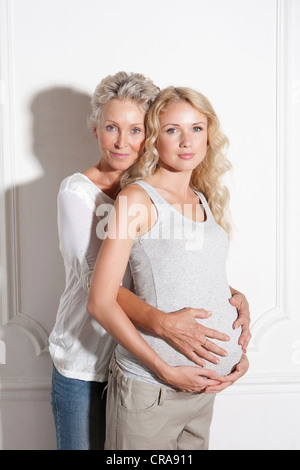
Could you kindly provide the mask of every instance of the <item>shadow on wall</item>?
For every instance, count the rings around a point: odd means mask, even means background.
[[[33,336],[36,326],[37,336],[41,331],[46,345],[47,337],[54,325],[59,300],[64,287],[65,277],[63,263],[58,244],[57,225],[57,194],[61,181],[70,174],[83,171],[99,161],[99,150],[97,142],[87,124],[87,118],[90,113],[90,104],[91,96],[66,87],[44,89],[33,98],[30,109],[32,121],[32,149],[43,170],[43,176],[30,183],[17,186],[14,194],[12,188],[7,190],[5,196],[8,261],[15,250],[10,232],[15,216],[18,278],[18,312],[29,316],[33,326]],[[23,382],[41,390],[43,384],[44,389],[39,406],[23,406],[21,414],[14,411],[14,400],[10,401],[8,392],[4,401],[6,409],[1,410],[2,442],[2,449],[47,449],[53,446],[54,439],[48,433],[54,434],[54,430],[49,391],[45,385],[45,378],[51,378],[52,366],[47,350],[37,351],[22,330],[12,326],[2,328],[1,340],[4,340],[6,348],[6,364],[0,364],[0,375],[6,380],[10,387],[14,387],[14,383]],[[7,274],[8,280],[12,280],[14,275],[14,267],[10,266]],[[15,197],[16,215],[11,209]],[[22,403],[22,389],[18,393]],[[41,405],[45,409],[41,413]]]
[[[75,172],[80,172],[97,163],[99,159],[99,151],[97,143],[91,131],[87,126],[87,118],[90,113],[90,96],[73,90],[69,88],[52,88],[44,91],[36,95],[31,103],[32,125],[32,146],[34,155],[38,160],[43,170],[43,176],[33,183],[19,187],[17,191],[19,218],[22,222],[20,229],[20,239],[23,245],[19,247],[20,256],[20,272],[26,274],[20,282],[24,304],[24,311],[31,310],[48,332],[53,327],[57,306],[64,284],[64,273],[62,260],[58,247],[57,222],[57,195],[61,181],[67,176]],[[44,293],[40,296],[36,296],[36,286]],[[31,275],[27,276],[27,269],[31,269]],[[26,283],[29,276],[32,280]],[[26,217],[21,216],[26,213]]]

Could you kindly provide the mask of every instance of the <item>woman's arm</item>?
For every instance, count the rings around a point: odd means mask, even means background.
[[[230,339],[228,336],[215,330],[203,326],[195,320],[209,318],[210,313],[203,309],[185,308],[181,310],[167,314],[154,307],[149,305],[133,293],[124,287],[120,287],[117,298],[118,302],[131,321],[137,326],[152,332],[168,341],[173,347],[183,353],[194,362],[200,366],[205,367],[206,365],[204,359],[216,364],[220,362],[218,358],[210,352],[225,357],[227,354],[225,350],[218,346],[213,342],[206,339],[207,337],[225,342]]]
[[[79,185],[74,189],[69,189],[69,185],[65,188],[63,183],[61,187],[57,198],[59,247],[65,261],[72,269],[72,271],[78,280],[82,288],[88,293],[90,283],[95,263],[101,244],[101,240],[97,237],[96,228],[98,221],[95,215],[94,210],[88,199],[84,197],[85,193],[85,187]]]
[[[90,288],[87,310],[106,330],[120,344],[134,355],[158,375],[160,379],[182,390],[189,391],[199,391],[210,385],[216,385],[221,381],[215,372],[194,367],[172,367],[165,363],[140,335],[117,301],[119,287],[123,278],[133,244],[133,221],[128,214],[132,204],[141,203],[139,199],[140,191],[134,191],[132,186],[122,191],[116,201],[115,208],[109,221],[108,236],[102,245],[97,259]],[[127,196],[127,204],[128,210],[126,214],[124,210],[119,211],[119,198],[121,194]],[[140,233],[139,228],[143,227],[143,222],[148,223],[147,221],[140,221],[139,226],[136,226],[135,234]],[[148,202],[142,201],[146,206]],[[218,380],[208,380],[215,378]]]

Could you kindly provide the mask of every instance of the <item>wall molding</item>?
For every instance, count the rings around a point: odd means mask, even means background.
[[[225,395],[264,394],[281,394],[300,393],[300,373],[271,373],[266,372],[262,373],[249,373],[232,386],[222,392]]]
[[[36,319],[20,310],[18,271],[18,242],[17,200],[15,190],[15,128],[14,69],[13,24],[13,0],[0,0],[1,68],[1,99],[0,132],[2,137],[0,147],[0,190],[3,195],[9,187],[11,196],[5,201],[1,196],[0,203],[1,220],[5,220],[5,224],[0,225],[0,259],[4,274],[1,283],[0,327],[18,328],[28,336],[34,347],[36,356],[48,355],[48,331]],[[260,315],[252,327],[253,338],[250,351],[259,352],[261,343],[265,335],[278,322],[292,321],[286,306],[285,282],[287,274],[285,256],[284,212],[286,205],[285,188],[287,184],[284,166],[286,158],[287,139],[285,123],[286,119],[286,102],[288,95],[286,75],[288,20],[288,3],[284,0],[277,0],[276,51],[276,151],[277,196],[276,205],[277,210],[276,235],[276,305]],[[249,375],[223,393],[230,394],[260,393],[281,393],[285,391],[299,393],[300,389],[300,373],[259,374]],[[48,395],[50,385],[47,380],[22,382],[10,379],[6,381],[1,378],[0,399],[7,399],[12,396],[23,398],[22,391],[27,390],[29,397],[31,392]],[[299,98],[299,83],[296,92]],[[4,154],[11,157],[4,160]]]
[[[285,217],[284,215],[287,205],[285,189],[287,182],[285,179],[285,167],[287,142],[286,129],[285,125],[287,116],[286,103],[288,95],[286,76],[287,38],[289,26],[287,22],[288,20],[288,3],[284,0],[277,0],[276,3],[276,302],[275,306],[260,315],[251,328],[252,334],[251,351],[259,351],[259,346],[263,338],[265,333],[269,331],[272,326],[282,321],[291,321],[286,308],[286,295],[284,281],[286,277],[285,268],[285,234],[284,227]]]
[[[35,318],[20,311],[18,274],[19,270],[18,253],[18,232],[16,187],[15,172],[15,125],[14,72],[13,26],[13,0],[0,0],[1,50],[1,87],[2,93],[1,118],[1,130],[2,143],[0,168],[3,176],[0,180],[1,202],[0,210],[5,223],[1,225],[1,264],[3,268],[2,303],[0,317],[0,327],[10,326],[19,328],[26,333],[32,342],[37,356],[43,354],[47,351],[49,333]],[[11,157],[4,159],[4,155]]]
[[[300,394],[300,374],[289,374],[275,373],[271,374],[266,372],[258,374],[249,374],[244,377],[238,382],[221,393],[216,397],[243,395],[250,395],[296,394]],[[31,400],[37,399],[49,401],[51,390],[51,378],[45,378],[31,379],[6,378],[1,379],[0,390],[0,401]]]
[[[48,378],[40,378],[36,380],[31,379],[29,380],[13,378],[5,378],[1,379],[0,392],[0,402],[3,401],[37,400],[44,400],[49,401],[50,397],[51,387],[51,380]]]

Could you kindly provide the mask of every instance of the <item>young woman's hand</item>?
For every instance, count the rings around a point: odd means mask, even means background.
[[[241,359],[241,361],[237,365],[233,373],[229,374],[228,376],[224,377],[222,377],[221,381],[223,382],[216,385],[209,385],[209,386],[205,388],[204,393],[208,394],[211,393],[219,393],[227,388],[232,385],[244,375],[245,375],[249,368],[249,361],[246,355],[247,354],[244,354]]]
[[[162,376],[160,373],[160,378],[164,380],[167,383],[173,386],[181,391],[188,392],[201,392],[208,387],[213,387],[220,386],[220,382],[219,377],[216,372],[207,369],[203,369],[198,367],[188,366],[182,366],[174,367],[168,366],[166,371]]]

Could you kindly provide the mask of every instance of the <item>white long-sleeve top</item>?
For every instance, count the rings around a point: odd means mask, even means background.
[[[102,191],[84,175],[79,172],[62,180],[58,196],[58,229],[60,245],[65,267],[66,283],[64,291],[61,297],[55,324],[49,338],[49,351],[54,364],[58,371],[64,376],[82,380],[103,382],[107,380],[109,362],[116,343],[107,333],[86,311],[86,307],[91,279],[97,257],[102,241],[99,237],[99,224],[101,217],[98,213],[103,215],[113,207],[114,201]],[[123,285],[130,286],[130,280]],[[104,204],[103,208],[99,210],[99,206]],[[128,280],[131,276],[127,272]],[[96,231],[98,226],[98,236]]]

